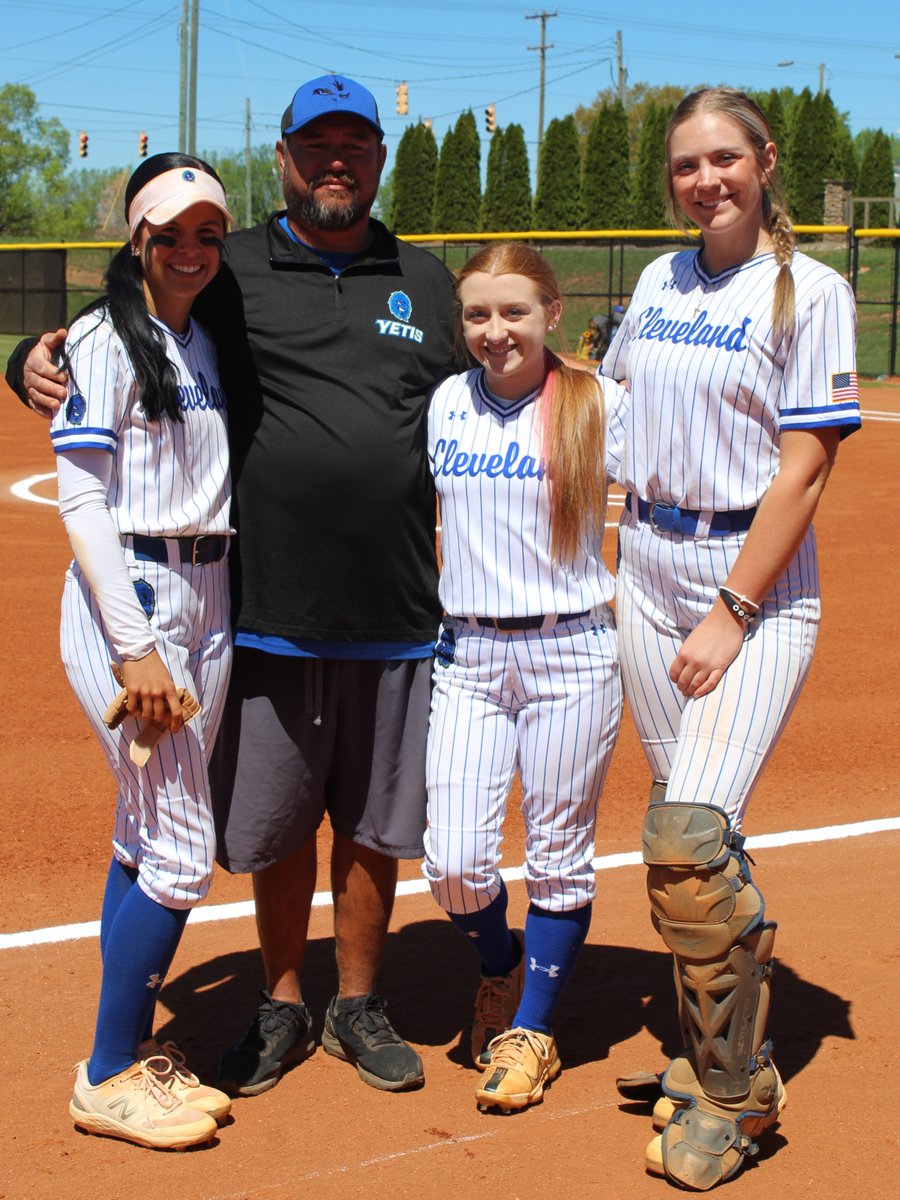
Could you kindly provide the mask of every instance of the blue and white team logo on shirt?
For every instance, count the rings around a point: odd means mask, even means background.
[[[412,304],[410,299],[406,293],[402,291],[393,291],[389,297],[388,302],[388,307],[390,312],[397,320],[401,321],[408,322],[411,316],[412,308]]]
[[[403,291],[393,291],[388,298],[387,307],[393,319],[381,318],[376,318],[375,322],[377,330],[380,336],[387,336],[398,337],[420,343],[424,341],[424,331],[409,323],[412,311],[412,303],[408,295]]]
[[[86,403],[83,397],[79,394],[75,393],[69,399],[66,406],[65,414],[66,420],[69,424],[76,425],[80,425],[84,419],[86,411]]]

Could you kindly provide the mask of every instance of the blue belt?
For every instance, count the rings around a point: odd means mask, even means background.
[[[133,534],[131,538],[132,549],[136,558],[164,564],[168,563],[167,543],[174,543],[177,547],[179,563],[200,566],[219,561],[227,554],[229,538],[223,535],[199,535],[195,537],[170,538]]]
[[[656,531],[692,536],[696,535],[699,522],[704,515],[701,511],[682,508],[662,502],[649,502],[627,493],[625,505],[629,512],[633,512],[633,499],[637,504],[637,516],[640,521],[651,524]],[[756,508],[726,512],[715,512],[710,514],[708,536],[719,537],[748,530],[757,512]]]

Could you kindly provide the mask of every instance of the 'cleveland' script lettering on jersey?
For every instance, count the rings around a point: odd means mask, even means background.
[[[511,441],[504,454],[471,453],[460,451],[458,439],[439,439],[435,445],[434,468],[436,475],[453,476],[459,477],[484,475],[489,478],[526,479],[530,478],[543,479],[545,472],[544,459],[536,460],[532,455],[522,454],[519,442]]]
[[[713,325],[709,323],[707,310],[700,310],[692,322],[665,318],[663,306],[651,306],[643,311],[639,316],[640,329],[637,335],[639,339],[721,348],[734,352],[744,351],[747,347],[747,331],[752,320],[746,316],[738,327],[725,324]]]
[[[210,385],[202,371],[197,376],[197,384],[178,385],[178,395],[179,407],[182,411],[195,410],[210,410],[215,411],[224,410],[226,406],[224,394],[217,385]]]

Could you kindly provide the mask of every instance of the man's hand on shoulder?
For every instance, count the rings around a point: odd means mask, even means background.
[[[53,417],[67,396],[67,374],[54,363],[54,353],[64,345],[68,330],[61,329],[43,334],[29,353],[23,368],[23,382],[26,402],[36,413],[48,419]]]

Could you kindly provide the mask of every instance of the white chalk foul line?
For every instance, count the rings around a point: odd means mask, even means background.
[[[746,845],[748,850],[796,845],[829,841],[900,830],[900,816],[805,830],[788,831],[748,838]],[[100,925],[99,920],[0,935],[0,951],[71,941],[99,936]],[[254,906],[252,900],[218,905],[202,906],[192,911],[190,917],[191,924],[223,921],[254,916]],[[641,865],[642,859],[639,851],[596,857],[592,864],[596,872]],[[430,890],[425,878],[398,882],[397,896],[422,894]],[[501,869],[500,874],[505,881],[520,881],[523,877],[523,867]],[[330,907],[332,900],[329,891],[314,894],[313,907]]]
[[[56,472],[45,474],[39,474],[28,477],[12,485],[10,490],[17,498],[35,503],[58,507],[57,500],[40,496],[33,493],[31,489],[36,485],[56,478]]]

